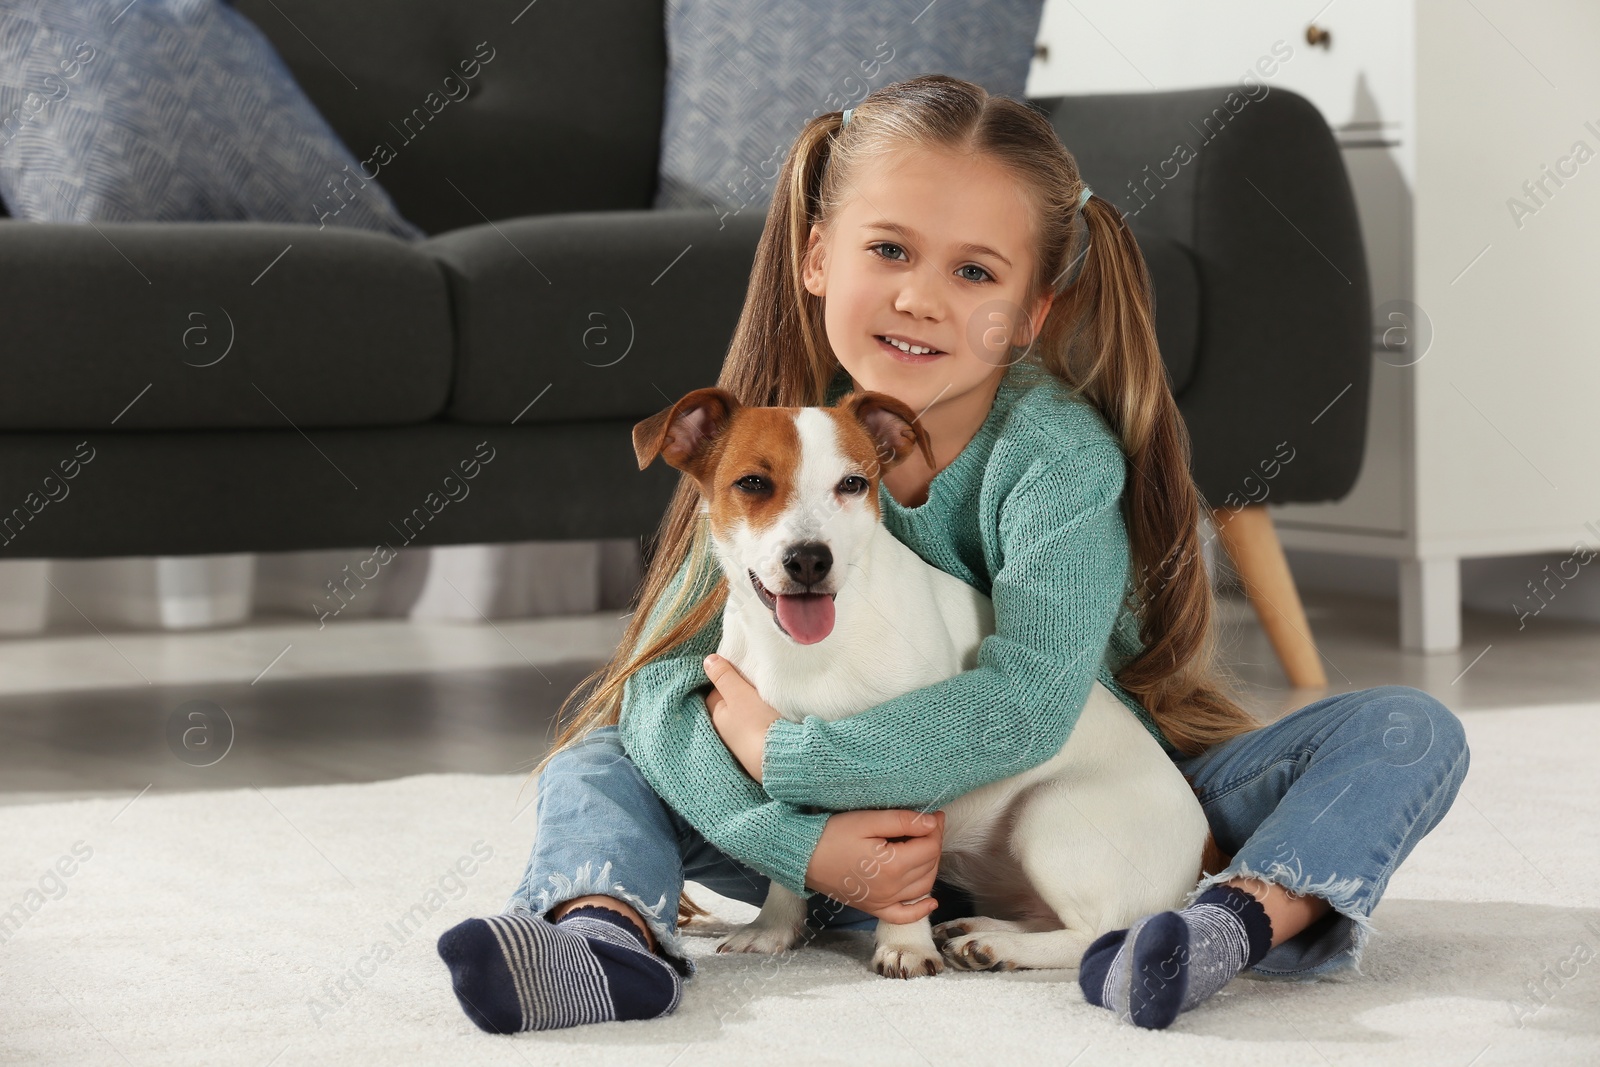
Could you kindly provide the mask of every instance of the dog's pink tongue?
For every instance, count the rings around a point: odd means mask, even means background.
[[[776,596],[776,614],[783,628],[793,639],[802,644],[816,643],[828,636],[834,626],[835,614],[833,597],[826,594],[794,594]]]

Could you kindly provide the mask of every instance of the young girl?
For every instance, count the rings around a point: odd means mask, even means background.
[[[1199,494],[1190,474],[1187,435],[1156,348],[1147,267],[1119,211],[1089,191],[1048,121],[1034,108],[948,76],[926,75],[877,89],[850,112],[822,114],[806,123],[783,165],[757,254],[746,302],[718,384],[746,405],[809,406],[830,402],[852,387],[887,392],[917,410],[933,441],[934,465],[917,456],[884,473],[877,497],[884,523],[923,558],[993,597],[997,625],[972,670],[838,721],[780,719],[730,664],[715,659],[726,595],[691,478],[679,481],[619,654],[572,695],[590,690],[539,769],[536,838],[523,880],[499,916],[462,921],[438,940],[462,1008],[481,1029],[500,1033],[669,1014],[694,970],[676,926],[699,911],[680,894],[686,877],[733,898],[760,905],[770,878],[812,899],[813,919],[836,929],[967,916],[969,903],[937,882],[942,802],[1042,762],[1066,741],[1094,679],[1104,682],[1155,735],[1195,787],[1218,844],[1233,862],[1195,887],[1182,909],[1148,916],[1095,942],[1078,969],[1083,997],[1144,1028],[1164,1027],[1240,973],[1309,978],[1355,967],[1369,933],[1369,916],[1395,868],[1447,811],[1468,768],[1460,720],[1416,688],[1388,685],[1325,698],[1265,727],[1240,708],[1215,660],[1212,589],[1198,546]]]

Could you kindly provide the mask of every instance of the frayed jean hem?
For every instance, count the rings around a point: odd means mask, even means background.
[[[1362,878],[1330,878],[1314,884],[1293,868],[1277,861],[1261,871],[1246,863],[1235,863],[1224,871],[1205,877],[1183,902],[1185,908],[1212,886],[1238,878],[1252,879],[1275,884],[1298,896],[1315,895],[1328,901],[1331,915],[1320,916],[1298,934],[1274,947],[1244,973],[1270,979],[1314,980],[1350,971],[1360,975],[1359,959],[1373,931],[1370,916],[1362,910],[1357,898],[1364,884]]]
[[[652,933],[660,951],[683,977],[688,978],[696,973],[696,965],[686,952],[677,927],[677,900],[668,901],[664,893],[653,906],[613,878],[611,861],[607,861],[596,872],[592,861],[585,861],[570,878],[560,873],[548,874],[549,886],[530,893],[522,889],[507,902],[503,912],[522,912],[538,917],[545,917],[551,909],[570,900],[589,895],[604,895],[626,902],[640,915]],[[670,905],[671,910],[666,919],[662,916]]]

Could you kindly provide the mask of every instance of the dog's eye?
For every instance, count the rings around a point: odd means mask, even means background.
[[[749,492],[764,492],[771,488],[766,479],[759,475],[752,474],[743,477],[734,483],[740,489]]]
[[[852,475],[846,477],[839,485],[839,492],[849,495],[856,495],[865,491],[868,487],[868,481],[859,475]]]

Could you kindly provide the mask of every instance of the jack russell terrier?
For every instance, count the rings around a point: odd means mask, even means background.
[[[729,587],[718,654],[734,664],[768,704],[789,720],[842,718],[975,667],[980,641],[994,630],[991,598],[921,559],[880,523],[879,476],[919,448],[932,467],[931,440],[908,405],[884,393],[850,393],[831,408],[746,407],[721,388],[703,388],[633,427],[633,442],[641,471],[658,456],[696,479],[714,550]],[[1205,816],[1190,784],[1151,734],[1113,693],[1096,680],[1066,744],[1046,762],[946,803],[940,876],[971,894],[982,916],[931,925],[878,923],[872,967],[887,978],[935,975],[943,969],[941,958],[960,969],[1075,968],[1094,939],[1154,912],[1176,909],[1207,870],[1221,869]],[[784,952],[805,932],[806,900],[773,882],[757,919],[724,939],[717,951]]]

